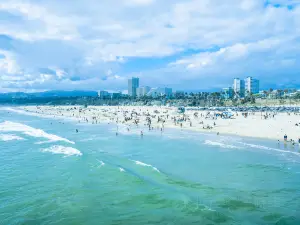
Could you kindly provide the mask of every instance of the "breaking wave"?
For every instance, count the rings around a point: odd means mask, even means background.
[[[235,149],[239,149],[242,148],[237,146],[225,144],[224,143],[216,142],[208,140],[205,140],[204,144],[209,145],[222,147],[220,148],[228,148]]]
[[[54,154],[63,154],[69,156],[75,155],[80,156],[83,154],[77,149],[71,147],[67,147],[58,145],[53,145],[55,146],[52,146],[48,148],[42,149],[42,152],[50,152]]]
[[[140,161],[131,160],[134,162],[135,162],[136,165],[138,165],[146,167],[150,167],[154,170],[160,173],[160,171],[155,167],[149,164],[144,163]]]
[[[0,141],[5,141],[20,140],[25,140],[24,138],[11,134],[0,134]]]
[[[287,153],[296,155],[300,156],[300,153],[298,152],[296,152],[284,150],[273,148],[268,147],[260,145],[250,144],[242,142],[237,142],[239,143],[252,148],[260,149],[264,150],[273,151],[284,153]]]
[[[54,142],[59,141],[63,141],[71,144],[75,144],[76,143],[65,138],[59,137],[59,136],[47,133],[45,131],[28,126],[24,124],[8,121],[4,121],[6,122],[0,123],[0,131],[9,132],[21,132],[27,135],[34,137],[45,138],[49,140]]]

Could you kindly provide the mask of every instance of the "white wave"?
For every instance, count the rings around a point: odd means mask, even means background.
[[[222,147],[220,148],[227,148],[236,149],[240,149],[240,147],[232,145],[224,144],[225,143],[216,142],[208,140],[205,140],[204,144],[209,145]]]
[[[124,169],[120,167],[120,169],[119,167],[120,172],[125,172],[125,170]]]
[[[77,149],[71,147],[67,147],[58,145],[53,145],[55,146],[48,147],[50,148],[42,149],[42,152],[50,152],[56,154],[63,154],[69,156],[75,155],[80,156],[83,154]]]
[[[107,140],[111,137],[101,137],[97,136],[99,137],[94,137],[86,138],[79,141],[81,142],[85,142],[99,140]]]
[[[266,146],[251,144],[246,143],[242,142],[237,142],[244,145],[250,147],[258,149],[266,150],[270,151],[274,151],[283,153],[287,153],[296,155],[300,156],[300,153],[296,152],[295,152],[284,150],[273,148],[268,147]]]
[[[137,165],[143,166],[146,167],[150,167],[154,170],[160,173],[160,171],[155,167],[149,164],[144,163],[140,161],[137,161],[133,160],[136,164]]]
[[[103,161],[97,160],[100,164],[99,167],[101,167],[105,165],[105,163]]]
[[[21,132],[27,135],[34,137],[39,137],[49,139],[49,140],[54,142],[59,141],[63,141],[68,143],[75,144],[75,142],[69,140],[52,134],[46,133],[45,131],[28,126],[24,124],[12,122],[10,121],[6,121],[2,123],[0,123],[0,131],[11,132]]]
[[[16,109],[8,107],[3,107],[5,108],[0,109],[1,110],[9,111],[20,114],[32,116],[35,116],[43,118],[51,118],[54,116],[39,114],[40,113],[31,112],[19,109]]]
[[[1,141],[5,141],[20,140],[26,140],[23,138],[15,135],[9,134],[0,134],[0,139]]]
[[[50,140],[47,141],[43,141],[35,142],[35,144],[40,144],[38,145],[45,144],[52,143],[56,141]]]
[[[61,119],[66,119],[71,120],[73,121],[77,119],[73,118],[64,116],[57,115],[45,114],[34,112],[24,110],[20,109],[13,108],[9,107],[3,107],[1,108],[0,109],[1,110],[10,111],[16,113],[26,115],[38,117],[42,118]]]

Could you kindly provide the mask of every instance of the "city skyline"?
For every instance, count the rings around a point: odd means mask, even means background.
[[[300,6],[298,1],[269,0],[265,1],[258,0],[228,1],[224,2],[203,0],[169,1],[145,0],[114,0],[97,2],[80,0],[71,6],[64,1],[8,0],[0,3],[0,92],[23,91],[29,92],[49,90],[95,90],[104,89],[127,90],[126,81],[131,77],[140,77],[144,82],[153,86],[167,85],[177,90],[182,89],[189,91],[198,90],[219,90],[231,81],[232,77],[253,76],[262,81],[260,85],[263,89],[271,87],[277,89],[286,87],[300,88],[300,58],[298,53],[300,49]]]

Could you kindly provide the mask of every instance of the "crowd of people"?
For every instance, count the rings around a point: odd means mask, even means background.
[[[231,134],[244,136],[263,137],[279,140],[285,132],[289,134],[290,138],[289,140],[285,134],[284,141],[294,144],[300,143],[300,118],[299,113],[260,112],[238,112],[202,111],[195,111],[191,110],[183,112],[173,107],[155,107],[133,106],[100,107],[96,106],[84,107],[76,106],[34,106],[29,107],[22,107],[28,112],[41,114],[56,117],[66,117],[75,119],[79,123],[88,123],[93,124],[106,123],[126,126],[128,132],[134,130],[142,136],[144,136],[146,131],[157,131],[163,133],[166,128],[172,128],[189,129],[199,131],[212,132],[218,134]],[[116,136],[120,132],[116,130]],[[80,132],[77,128],[76,132]]]

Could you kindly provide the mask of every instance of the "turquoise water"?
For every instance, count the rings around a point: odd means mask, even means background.
[[[143,139],[135,132],[120,128],[116,137],[116,125],[100,125],[78,124],[72,121],[37,117],[0,110],[0,224],[60,224],[65,225],[84,224],[88,225],[131,224],[291,224],[300,225],[300,146],[280,145],[272,141],[226,136],[218,136],[214,134],[203,134],[177,130],[167,130],[162,134],[158,131],[145,132]]]

